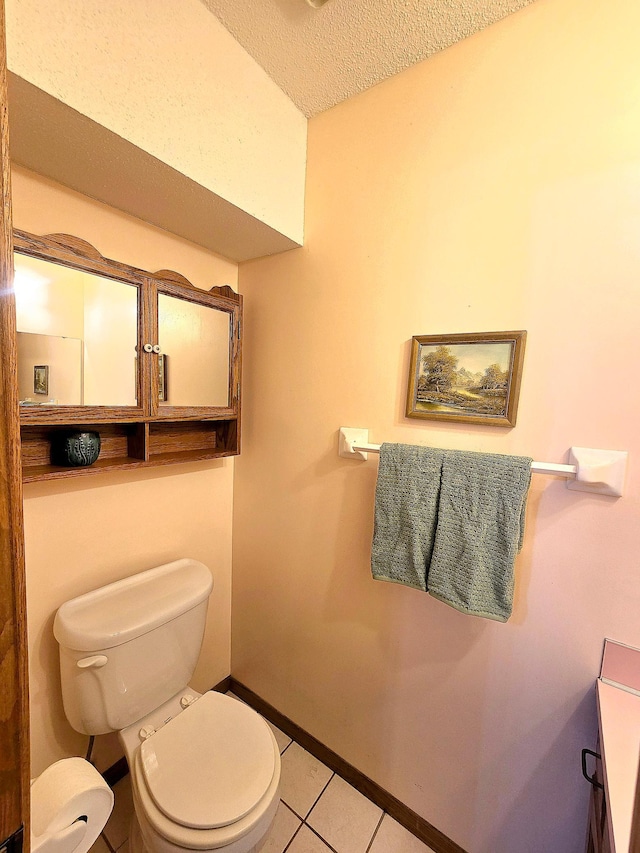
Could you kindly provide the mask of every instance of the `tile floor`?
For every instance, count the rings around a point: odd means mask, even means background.
[[[270,723],[282,755],[281,800],[272,828],[261,853],[365,853],[434,853],[431,849],[421,842],[359,792]],[[129,823],[132,811],[130,781],[128,775],[115,786],[115,807],[102,838],[98,839],[90,853],[128,853]]]

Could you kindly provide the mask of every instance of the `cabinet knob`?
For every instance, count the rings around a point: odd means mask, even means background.
[[[160,345],[157,344],[153,346],[152,349],[154,353],[159,354],[161,353],[161,349]]]
[[[148,353],[152,353],[154,350],[154,346],[149,343],[143,344],[143,348],[144,352]]]

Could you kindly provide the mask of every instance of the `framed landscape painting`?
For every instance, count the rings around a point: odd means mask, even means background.
[[[508,427],[515,426],[526,338],[526,331],[511,331],[444,335],[413,336],[406,415],[410,417]]]
[[[36,365],[34,368],[34,394],[47,395],[49,392],[49,365]]]

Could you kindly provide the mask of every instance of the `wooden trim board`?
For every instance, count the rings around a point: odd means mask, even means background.
[[[234,681],[230,675],[224,679],[210,689],[217,692],[225,693],[231,690],[232,681]]]
[[[126,758],[123,756],[106,770],[101,774],[108,785],[112,788],[127,775],[129,772],[128,764]]]
[[[430,847],[436,853],[466,853],[463,849],[443,833],[332,750],[322,743],[237,680],[231,676],[229,689],[237,696],[249,705],[324,764],[372,801],[415,836]]]
[[[13,262],[10,173],[7,102],[4,3],[0,2],[0,352],[0,471],[0,786],[0,844],[11,837],[19,839],[21,827],[24,851],[28,853],[30,846],[28,681],[23,519],[17,378],[16,367],[15,302],[12,288]]]

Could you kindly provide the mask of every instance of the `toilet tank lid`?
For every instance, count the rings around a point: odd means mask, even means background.
[[[68,601],[58,609],[54,622],[54,634],[59,644],[63,647],[80,651],[95,651],[114,647],[134,639],[181,615],[207,599],[213,587],[213,581],[210,571],[203,563],[190,559],[180,559],[123,579]]]

